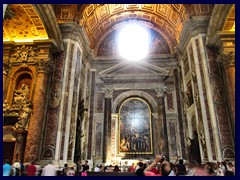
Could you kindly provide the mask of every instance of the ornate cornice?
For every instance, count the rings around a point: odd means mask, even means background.
[[[185,23],[185,24],[180,37],[180,42],[176,50],[180,51],[183,55],[184,54],[187,46],[191,38],[196,36],[200,34],[206,34],[208,25],[209,23],[209,17],[192,17],[192,19],[191,19]]]

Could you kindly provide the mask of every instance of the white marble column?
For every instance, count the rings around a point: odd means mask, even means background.
[[[202,39],[204,35],[199,35],[195,38],[191,38],[193,39],[191,40],[194,58],[194,62],[191,63],[195,63],[195,68],[196,73],[197,83],[198,88],[194,90],[199,90],[198,94],[199,94],[201,110],[202,122],[203,120],[204,134],[206,143],[208,160],[209,161],[211,162],[213,159],[211,146],[210,141],[209,135],[209,131],[207,119],[206,105],[205,103],[203,91],[203,82],[207,88],[209,88],[209,86],[206,86],[206,83],[204,82],[202,80],[200,70],[199,63],[202,63],[203,68],[203,72],[205,75],[207,68],[204,67],[203,61],[206,61],[206,57],[204,52],[204,48]],[[203,62],[199,62],[197,51],[196,40],[199,40],[199,46],[200,56]],[[202,159],[204,157],[203,153],[203,149],[201,148],[201,154]],[[206,91],[210,91],[210,89],[207,89],[206,87]],[[217,145],[220,143],[216,140],[217,141],[216,144]],[[206,74],[204,77],[205,81],[206,79]],[[200,133],[199,131],[199,135],[200,137]],[[200,142],[200,147],[201,147],[201,144]]]

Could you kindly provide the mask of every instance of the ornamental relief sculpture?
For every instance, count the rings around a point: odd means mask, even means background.
[[[83,126],[83,138],[82,143],[83,147],[82,145],[82,151],[81,149],[82,153],[82,158],[84,159],[86,155],[87,140],[87,124],[88,112],[86,111],[84,111]]]
[[[205,157],[207,157],[207,150],[206,143],[205,134],[204,130],[205,132],[202,119],[199,118],[199,135],[200,141],[204,155],[203,153],[204,158]]]
[[[3,62],[3,75],[9,74],[8,73],[12,66],[12,64],[10,60],[10,58],[6,58],[8,59],[4,59]]]
[[[14,53],[10,56],[13,58],[15,58],[15,60],[13,61],[20,62],[26,62],[35,60],[36,56],[38,56],[39,51],[38,48],[30,46],[26,46],[24,45],[20,47],[18,47],[16,48]]]
[[[29,86],[23,83],[20,88],[15,90],[14,93],[12,105],[12,107],[10,107],[6,100],[3,103],[3,115],[14,115],[18,116],[18,123],[17,121],[14,126],[16,129],[20,129],[19,128],[27,130],[28,128],[29,121],[32,110],[32,104],[29,100],[29,96],[30,92]]]
[[[215,77],[211,78],[212,89],[213,93],[213,99],[216,104],[221,104],[225,103],[226,99],[226,95],[225,95],[223,87],[223,83],[220,77]]]
[[[50,92],[50,96],[49,103],[50,107],[55,108],[59,106],[61,97],[62,85],[60,81],[56,81],[51,85]]]
[[[19,121],[14,125],[18,130],[18,128],[22,128],[27,130],[28,128],[29,120],[32,109],[32,104],[29,100],[28,97],[29,99],[30,90],[28,85],[22,83],[21,88],[20,88],[14,91],[13,104],[12,109],[19,109],[19,115],[18,119]]]
[[[26,105],[29,97],[30,90],[28,85],[24,84],[23,85],[22,83],[21,88],[15,90],[14,92],[13,103],[13,107],[16,108],[21,108],[25,103]]]
[[[31,112],[32,112],[32,104],[30,103],[26,103],[28,104],[24,104],[22,110],[20,111],[20,115],[18,119],[19,120],[15,125],[16,129],[22,128],[26,130],[28,130],[29,121]]]

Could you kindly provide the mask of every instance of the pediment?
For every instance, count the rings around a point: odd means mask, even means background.
[[[102,79],[121,79],[135,77],[139,79],[141,78],[144,79],[151,77],[152,78],[156,77],[154,78],[164,77],[169,75],[169,71],[163,68],[155,66],[151,64],[144,62],[133,62],[129,63],[127,62],[123,62],[106,69],[98,73]]]

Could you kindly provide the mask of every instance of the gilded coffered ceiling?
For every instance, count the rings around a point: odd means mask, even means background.
[[[235,31],[235,5],[233,5],[224,24],[223,29],[225,31]]]
[[[34,8],[31,4],[8,4],[9,11],[11,11],[12,17],[13,18],[5,18],[3,24],[3,41],[27,42],[30,42],[34,40],[47,39],[48,39],[48,36],[45,28],[38,14]]]
[[[186,21],[190,20],[192,16],[211,16],[213,4],[59,4],[45,5],[23,4],[8,4],[9,7],[13,15],[11,18],[5,17],[3,24],[3,41],[7,41],[24,42],[36,40],[60,37],[60,31],[57,24],[74,22],[82,26],[88,40],[91,48],[96,56],[117,56],[116,47],[116,35],[123,26],[129,23],[137,23],[148,29],[151,34],[151,43],[150,48],[151,50],[150,55],[163,54],[172,54],[180,41],[181,33],[184,27]],[[228,15],[228,19],[224,25],[224,29],[235,27],[235,18],[233,19],[235,16],[235,6]],[[55,32],[56,36],[51,35],[50,31],[54,29],[58,29],[59,32]],[[55,17],[51,19],[47,17]],[[47,6],[48,11],[45,10]],[[52,26],[47,25],[52,24]]]
[[[175,48],[179,42],[181,33],[183,29],[185,22],[190,19],[192,15],[201,16],[210,16],[213,5],[203,4],[191,4],[193,5],[185,4],[89,4],[84,7],[81,13],[80,20],[80,25],[82,25],[89,39],[91,48],[95,51],[96,55],[106,55],[107,47],[111,48],[115,40],[113,34],[117,34],[118,29],[119,29],[126,24],[136,22],[144,26],[153,32],[152,39],[155,39],[161,47],[164,47],[162,51],[158,50],[151,53],[152,54],[158,54],[173,53]],[[112,55],[116,55],[116,52],[109,53]],[[154,49],[156,47],[152,46],[150,49]],[[102,52],[105,46],[105,52]],[[108,37],[111,36],[112,38]]]
[[[82,18],[80,19],[80,23],[84,28],[90,41],[91,46],[96,52],[100,46],[101,42],[109,35],[114,31],[127,23],[132,21],[136,21],[146,27],[153,30],[161,35],[169,47],[172,52],[173,48],[179,40],[180,34],[182,30],[184,22],[189,18],[189,16],[184,5],[178,4],[91,4],[86,6],[82,14]]]

